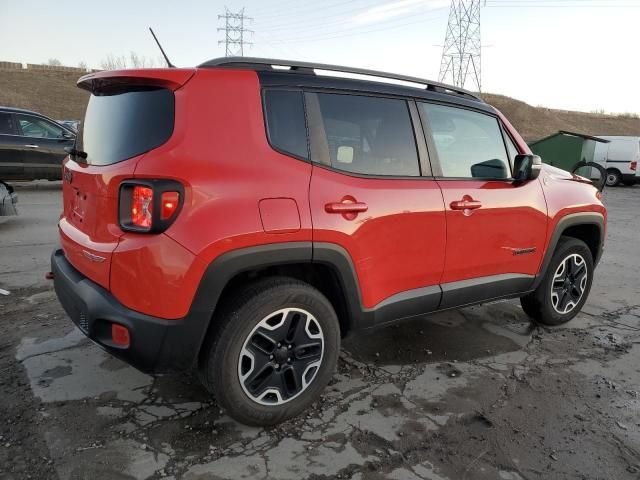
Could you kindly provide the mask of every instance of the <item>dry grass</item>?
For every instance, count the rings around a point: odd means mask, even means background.
[[[625,135],[640,136],[640,118],[629,114],[615,115],[609,115],[601,113],[589,113],[550,109],[542,107],[534,107],[523,102],[504,96],[492,94],[482,94],[483,98],[502,112],[510,121],[527,141],[536,140],[561,130],[565,130],[592,135]]]
[[[27,109],[39,112],[54,119],[83,119],[89,93],[76,87],[76,83],[79,77],[78,73],[19,70],[0,70],[0,105]]]
[[[0,105],[24,108],[40,112],[55,119],[83,119],[89,93],[76,87],[78,73],[17,70],[0,70]],[[496,94],[482,94],[485,99],[505,114],[527,141],[535,140],[551,134],[561,129],[594,135],[631,135],[640,136],[640,118],[632,114],[624,114],[617,116],[598,113],[585,113],[534,107],[518,100]]]

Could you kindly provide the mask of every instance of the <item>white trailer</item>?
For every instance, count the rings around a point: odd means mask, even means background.
[[[640,137],[634,136],[598,136],[601,138],[609,141],[609,143],[597,143],[594,153],[594,161],[602,165],[607,170],[607,179],[606,184],[609,186],[615,186],[621,183],[628,185],[632,185],[636,183],[640,183],[640,169],[637,167],[640,162]]]

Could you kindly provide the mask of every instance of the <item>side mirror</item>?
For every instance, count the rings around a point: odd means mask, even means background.
[[[514,160],[514,179],[517,181],[526,181],[536,179],[539,175],[542,168],[542,160],[538,155],[524,154],[517,154]]]

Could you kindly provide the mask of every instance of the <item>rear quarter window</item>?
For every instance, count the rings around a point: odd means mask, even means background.
[[[173,91],[163,88],[143,88],[129,89],[108,94],[91,94],[82,130],[80,149],[87,152],[87,162],[92,165],[104,166],[113,164],[136,156],[158,147],[167,141],[173,134],[175,110],[175,101]]]
[[[307,160],[309,157],[306,125],[302,92],[289,90],[266,90],[264,94],[264,104],[266,124],[269,141],[272,147],[279,151]]]

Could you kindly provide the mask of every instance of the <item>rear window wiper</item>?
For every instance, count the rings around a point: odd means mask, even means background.
[[[80,150],[79,150],[74,147],[65,147],[65,151],[71,156],[74,161],[79,161],[79,163],[86,163],[86,160],[88,156],[87,152]],[[82,160],[77,160],[80,159]]]

